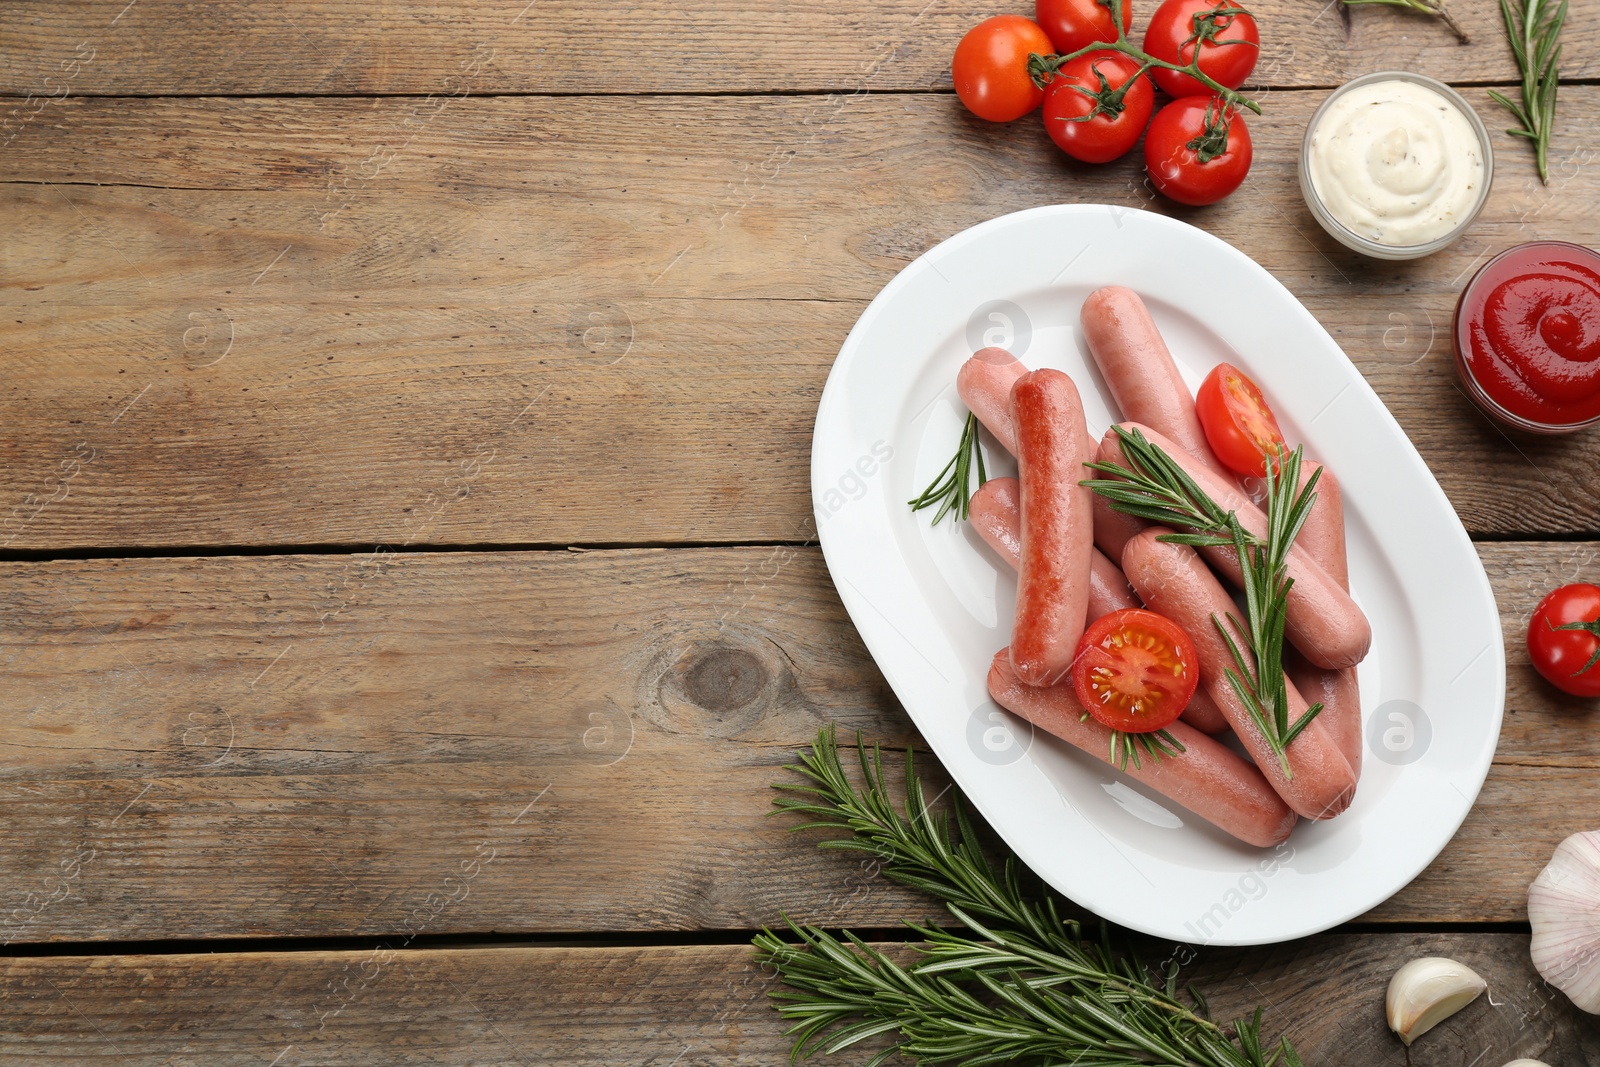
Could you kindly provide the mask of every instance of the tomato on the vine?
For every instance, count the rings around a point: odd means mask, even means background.
[[[1230,364],[1221,363],[1208,374],[1196,394],[1196,412],[1212,451],[1225,466],[1242,475],[1261,477],[1265,475],[1267,459],[1278,455],[1285,442],[1276,420],[1261,391],[1249,377]]]
[[[1567,584],[1549,593],[1534,610],[1527,633],[1527,646],[1532,664],[1540,674],[1562,691],[1582,697],[1600,697],[1600,620],[1600,589],[1593,584]]]
[[[1118,39],[1118,28],[1112,17],[1110,7],[1099,0],[1036,0],[1035,20],[1051,39],[1058,54],[1069,54],[1097,41],[1111,42]],[[1120,19],[1122,32],[1126,34],[1131,24],[1131,0],[1121,0]]]
[[[957,46],[952,63],[952,77],[958,98],[974,114],[989,121],[1002,122],[1011,121],[1039,108],[1045,92],[1035,84],[1028,69],[1029,54],[1049,55],[1054,52],[1050,39],[1036,23],[1020,15],[998,15],[985,20],[967,32]]]
[[[1232,0],[1164,0],[1152,17],[1144,37],[1143,50],[1156,59],[1186,67],[1199,47],[1199,70],[1228,89],[1237,89],[1251,73],[1259,56],[1259,30],[1252,16]],[[1195,95],[1209,95],[1213,90],[1191,76],[1160,68],[1151,70],[1159,86],[1174,98]]]
[[[1194,96],[1177,99],[1157,112],[1147,132],[1144,149],[1147,172],[1157,191],[1180,203],[1195,206],[1209,205],[1230,195],[1243,183],[1251,165],[1253,150],[1245,120],[1219,98]]]
[[[1085,709],[1098,721],[1113,729],[1131,733],[1154,732],[1171,724],[1189,704],[1199,680],[1198,654],[1191,639],[1180,626],[1163,616],[1143,609],[1124,609],[1105,615],[1090,624],[1081,640],[1072,670],[1073,687]]]
[[[1086,163],[1102,163],[1117,159],[1131,150],[1149,122],[1154,104],[1154,92],[1148,78],[1141,76],[1139,63],[1121,53],[1095,51],[1069,61],[1058,70],[1047,87],[1043,116],[1048,135],[1064,152]]]

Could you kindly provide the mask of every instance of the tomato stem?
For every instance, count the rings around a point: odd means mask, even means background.
[[[1113,89],[1108,80],[1096,64],[1091,64],[1091,68],[1100,85],[1099,90],[1091,90],[1079,85],[1071,85],[1074,90],[1095,101],[1095,106],[1082,116],[1061,117],[1062,122],[1086,122],[1101,114],[1115,117],[1125,110],[1125,96],[1128,91],[1148,69],[1148,64],[1142,67],[1119,88]]]
[[[1190,76],[1220,96],[1233,108],[1243,107],[1258,115],[1262,112],[1259,104],[1235,90],[1222,85],[1199,68],[1200,49],[1196,47],[1187,65],[1178,65],[1154,57],[1128,41],[1115,9],[1116,0],[1097,0],[1111,12],[1117,35],[1116,41],[1095,41],[1069,54],[1044,56],[1031,52],[1028,58],[1027,70],[1035,85],[1042,89],[1047,87],[1051,79],[1064,64],[1083,55],[1099,51],[1115,51],[1131,57],[1141,64],[1141,71],[1128,83],[1145,74],[1151,66]],[[1230,20],[1234,14],[1250,14],[1244,8],[1231,7],[1210,13],[1218,15],[1226,14]],[[1194,16],[1197,23],[1208,14],[1202,13]],[[1212,35],[1223,26],[1211,29]],[[1221,44],[1246,42],[1212,42]],[[1196,34],[1201,32],[1197,25]]]
[[[1187,143],[1186,147],[1195,152],[1198,162],[1203,165],[1224,154],[1227,150],[1228,136],[1234,112],[1232,108],[1224,104],[1219,110],[1218,99],[1214,97],[1207,105],[1202,134]]]
[[[1557,626],[1547,620],[1547,625],[1553,630],[1586,632],[1600,640],[1600,619],[1585,621],[1581,620]],[[1600,660],[1600,645],[1597,645],[1595,652],[1584,666],[1573,673],[1572,677],[1580,676],[1595,666]]]

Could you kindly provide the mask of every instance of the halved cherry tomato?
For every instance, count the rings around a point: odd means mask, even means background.
[[[1182,628],[1164,616],[1142,609],[1121,609],[1092,622],[1081,640],[1072,671],[1073,685],[1082,705],[1098,721],[1115,730],[1141,734],[1163,729],[1180,716],[1192,697],[1199,680],[1198,656],[1193,642]]]
[[[1124,54],[1109,52],[1092,52],[1065,63],[1053,77],[1047,89],[1043,117],[1048,134],[1061,149],[1076,159],[1090,163],[1104,163],[1119,158],[1133,148],[1148,124],[1154,105],[1154,91],[1147,77],[1140,76],[1140,65]]]
[[[1058,54],[1067,55],[1097,41],[1113,42],[1118,38],[1117,26],[1112,17],[1110,7],[1099,0],[1036,0],[1035,20],[1051,39]],[[1131,0],[1122,0],[1120,13],[1121,29],[1125,34],[1131,25]]]
[[[1045,92],[1033,83],[1028,70],[1029,54],[1050,55],[1054,50],[1050,39],[1036,23],[1020,15],[998,15],[985,20],[968,31],[957,46],[952,65],[952,77],[958,98],[974,114],[989,121],[1008,122],[1027,114],[1040,106]]]
[[[1285,441],[1273,414],[1259,389],[1253,381],[1232,365],[1224,363],[1215,367],[1206,377],[1196,395],[1196,412],[1212,450],[1223,464],[1239,474],[1258,477],[1265,476],[1267,457],[1277,455]]]
[[[1193,206],[1209,205],[1228,196],[1241,185],[1249,171],[1253,156],[1252,142],[1243,117],[1232,112],[1217,98],[1195,96],[1180,98],[1163,107],[1152,120],[1145,139],[1144,151],[1147,173],[1158,192],[1180,203]]]
[[[1200,70],[1226,88],[1235,89],[1242,85],[1253,69],[1259,56],[1259,32],[1254,19],[1237,3],[1227,0],[1165,0],[1151,18],[1143,43],[1144,51],[1154,58],[1178,65],[1188,65],[1198,44]],[[1209,95],[1213,90],[1187,74],[1157,68],[1152,71],[1158,85],[1174,99],[1191,95]]]
[[[1592,584],[1567,584],[1549,593],[1534,610],[1528,629],[1527,644],[1531,662],[1538,672],[1559,689],[1570,694],[1585,697],[1600,697],[1600,620],[1600,589]]]

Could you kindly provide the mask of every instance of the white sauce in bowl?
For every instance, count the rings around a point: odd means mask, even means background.
[[[1447,236],[1472,214],[1483,188],[1485,169],[1482,146],[1473,125],[1454,102],[1429,87],[1408,80],[1396,79],[1358,85],[1329,102],[1310,134],[1308,161],[1312,186],[1327,212],[1353,233],[1374,243],[1399,247],[1421,245]]]

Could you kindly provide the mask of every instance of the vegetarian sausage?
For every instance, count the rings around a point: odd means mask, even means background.
[[[1070,377],[1059,371],[1046,369],[1029,372],[1017,379],[1011,393],[1011,412],[1017,431],[1021,526],[1017,603],[1011,650],[1017,673],[1031,685],[1050,685],[1060,680],[1069,671],[1085,625],[1093,535],[1090,491],[1079,484],[1086,472],[1082,464],[1092,458],[1079,395]]]
[[[1164,755],[1158,760],[1142,752],[1138,767],[1129,760],[1124,773],[1244,842],[1266,848],[1286,840],[1296,821],[1295,813],[1276,794],[1259,770],[1221,743],[1178,721],[1167,727],[1167,732],[1184,747],[1181,753]],[[1007,650],[1001,650],[992,662],[988,678],[989,693],[997,703],[1044,730],[1109,763],[1111,730],[1086,714],[1070,683],[1038,688],[1025,684],[1013,669]]]
[[[1231,598],[1193,548],[1157,540],[1168,531],[1154,525],[1129,542],[1122,560],[1124,571],[1147,606],[1179,624],[1193,640],[1200,658],[1201,681],[1273,788],[1300,815],[1313,819],[1331,818],[1348,808],[1356,789],[1356,775],[1342,753],[1329,724],[1319,714],[1288,746],[1286,752],[1293,776],[1286,773],[1266,737],[1224,673],[1234,667],[1232,656],[1214,621],[1241,614]],[[1288,686],[1289,722],[1296,722],[1308,706],[1292,684]],[[1240,635],[1233,633],[1247,658]]]
[[[987,481],[974,493],[969,506],[969,521],[983,539],[1002,559],[1016,569],[1020,554],[1020,491],[1016,479],[998,478]],[[1086,624],[1117,610],[1142,607],[1120,569],[1098,549],[1091,549]],[[1184,722],[1208,734],[1216,734],[1228,729],[1227,721],[1204,690],[1197,690],[1182,715]]]
[[[1345,591],[1298,544],[1291,547],[1286,564],[1287,575],[1293,582],[1287,601],[1287,634],[1290,641],[1314,664],[1331,670],[1356,665],[1366,656],[1372,639],[1369,621]],[[1266,534],[1266,515],[1237,488],[1217,476],[1197,459],[1151,428],[1134,423],[1123,423],[1124,428],[1140,430],[1151,443],[1161,448],[1222,508],[1235,512],[1245,530],[1257,536]],[[1239,562],[1232,546],[1204,549],[1207,558],[1236,585],[1240,579]],[[1113,429],[1106,434],[1099,451],[1100,461],[1128,465]]]

